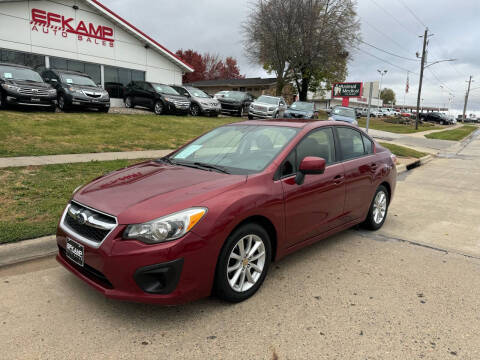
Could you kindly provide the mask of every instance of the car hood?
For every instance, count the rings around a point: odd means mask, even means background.
[[[16,86],[33,88],[44,89],[50,89],[52,88],[50,84],[42,82],[34,82],[18,80],[9,80],[5,83]]]
[[[352,119],[352,118],[339,115],[331,115],[331,118],[336,121],[342,121],[352,123],[357,119]]]
[[[148,161],[113,172],[96,179],[80,189],[75,195],[73,199],[85,205],[115,216],[120,224],[142,223],[186,208],[197,206],[202,206],[203,202],[245,182],[248,176],[226,174],[187,167],[167,164],[154,161]]]
[[[284,112],[292,114],[306,115],[305,114],[313,113],[313,110],[298,110],[292,109],[288,109]]]
[[[159,93],[162,95],[170,99],[184,101],[190,101],[187,97],[179,95],[174,95],[163,93]]]
[[[276,107],[280,106],[278,104],[274,104],[259,102],[253,102],[252,105],[256,105],[268,107]]]

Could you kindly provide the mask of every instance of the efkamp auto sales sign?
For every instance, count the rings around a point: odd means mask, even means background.
[[[31,27],[31,31],[42,32],[45,34],[51,34],[54,36],[60,36],[64,38],[76,37],[78,41],[83,41],[101,46],[114,47],[114,42],[113,35],[114,33],[112,28],[107,26],[95,24],[81,20],[76,23],[73,18],[64,16],[60,14],[49,12],[39,9],[33,8],[31,12],[31,19],[30,23]]]
[[[358,82],[352,83],[354,82],[350,83],[334,83],[332,87],[332,98],[339,97],[361,97],[362,95],[363,84],[362,82]]]

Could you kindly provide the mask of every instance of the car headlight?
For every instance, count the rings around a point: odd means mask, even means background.
[[[70,87],[67,88],[68,91],[72,93],[76,93],[83,94],[82,90],[75,88],[70,86]]]
[[[172,98],[164,97],[165,101],[169,102],[173,102],[174,100]]]
[[[191,208],[150,221],[145,223],[129,225],[125,230],[123,236],[124,239],[133,239],[141,241],[148,244],[154,244],[174,240],[183,236],[191,230],[201,219],[206,213],[208,209],[199,207],[200,208]]]
[[[334,121],[334,118],[330,117],[328,117],[329,122],[330,121]]]
[[[17,86],[6,84],[2,84],[2,87],[7,90],[15,92],[17,92],[21,89]]]
[[[51,96],[52,95],[56,94],[56,89],[49,89],[48,92]]]

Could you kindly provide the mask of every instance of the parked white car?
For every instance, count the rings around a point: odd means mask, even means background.
[[[253,102],[250,105],[248,113],[248,119],[259,118],[279,118],[283,117],[284,113],[287,108],[286,102],[283,97],[276,97],[272,96],[262,95]]]

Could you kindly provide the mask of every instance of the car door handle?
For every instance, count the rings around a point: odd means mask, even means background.
[[[344,180],[344,176],[342,175],[336,175],[333,180],[334,184],[338,185],[342,184]]]

